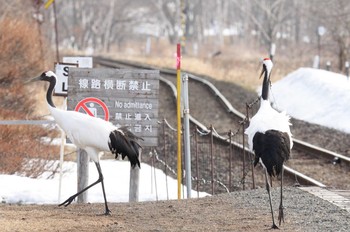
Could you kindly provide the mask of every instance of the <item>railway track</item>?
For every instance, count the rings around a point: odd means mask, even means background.
[[[239,124],[236,122],[244,120],[246,116],[234,108],[230,102],[211,82],[203,78],[190,74],[188,74],[190,82],[190,107],[198,104],[195,97],[191,97],[191,92],[209,92],[216,97],[205,98],[204,107],[197,107],[205,110],[209,107],[224,108],[226,113],[220,113],[220,117],[217,112],[207,111],[202,111],[197,109],[191,110],[191,122],[198,126],[202,131],[209,132],[207,125],[212,125],[214,120],[214,127],[219,131],[227,131],[227,125],[236,125],[236,127],[231,129],[238,130]],[[345,156],[296,139],[293,139],[294,145],[293,150],[297,150],[296,154],[311,155],[315,157],[321,157],[328,162],[335,160],[339,161],[348,167],[350,166],[350,158]],[[317,186],[324,187],[327,185],[316,180],[316,178],[312,178],[298,171],[298,165],[293,165],[294,167],[285,166],[285,174],[291,178],[297,178],[300,184]],[[95,57],[94,62],[100,66],[116,68],[137,68],[148,69],[153,68],[148,66],[122,61],[117,61],[110,59],[99,57]],[[171,89],[173,96],[176,97],[176,88],[174,84],[175,81],[176,71],[169,69],[160,69],[161,77],[161,83]],[[251,153],[247,148],[240,143],[233,142],[235,147],[239,149],[244,149],[246,153]],[[171,117],[176,113],[174,106],[172,112],[163,112],[166,118],[175,118]],[[215,135],[217,139],[227,141],[227,139],[219,135]],[[215,124],[216,120],[219,122]],[[207,114],[213,114],[208,116]]]

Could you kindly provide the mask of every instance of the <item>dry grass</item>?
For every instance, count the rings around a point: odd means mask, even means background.
[[[58,152],[57,147],[44,143],[42,139],[44,137],[53,137],[58,135],[55,131],[49,131],[40,126],[26,125],[20,125],[16,126],[12,125],[0,125],[1,132],[0,139],[1,151],[2,149],[0,160],[0,172],[10,174],[21,174],[26,176],[37,177],[45,171],[46,162],[44,160],[52,159]],[[26,164],[30,159],[32,163],[29,169]]]
[[[237,45],[225,48],[219,56],[211,57],[211,53],[205,54],[199,57],[195,57],[188,55],[183,55],[181,65],[182,70],[198,74],[207,75],[219,80],[236,83],[237,84],[251,90],[255,90],[261,83],[259,76],[261,69],[261,62],[263,58],[268,57],[268,54],[257,49],[240,46]],[[114,53],[113,58],[128,60],[152,65],[158,67],[163,67],[175,69],[175,57],[176,45],[166,45],[160,42],[155,51],[153,51],[153,55],[146,56],[136,52],[128,53],[127,51],[119,53]],[[307,58],[303,58],[296,52],[283,51],[283,53],[276,57],[272,77],[272,82],[277,81],[299,67],[307,65]],[[173,48],[172,53],[168,48]]]
[[[33,27],[34,23],[27,19],[15,18],[5,18],[0,21],[0,60],[2,67],[0,70],[0,99],[0,120],[27,119],[31,119],[35,118],[35,111],[36,107],[35,94],[40,91],[34,86],[28,87],[24,85],[24,81],[40,73],[45,67],[45,57],[41,54],[40,37],[38,31]],[[34,177],[40,175],[44,170],[45,165],[41,162],[34,162],[29,171],[24,169],[25,163],[29,160],[35,159],[39,160],[46,159],[52,159],[54,155],[58,154],[58,149],[57,147],[42,143],[42,138],[55,136],[56,132],[48,130],[41,126],[7,125],[1,126],[0,145],[1,150],[0,161],[0,173],[16,173]]]

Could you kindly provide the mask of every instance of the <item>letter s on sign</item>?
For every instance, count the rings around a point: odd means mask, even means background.
[[[67,66],[63,68],[64,72],[63,73],[64,76],[68,76],[69,67]]]

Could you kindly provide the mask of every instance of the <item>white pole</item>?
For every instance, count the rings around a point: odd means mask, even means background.
[[[61,130],[61,139],[60,152],[60,156],[59,167],[60,171],[59,176],[59,186],[58,199],[58,203],[62,202],[61,201],[61,193],[62,185],[63,169],[64,153],[65,136],[65,134],[63,130]]]
[[[273,60],[275,54],[276,48],[276,44],[275,43],[271,43],[270,52],[270,58],[273,62]]]
[[[345,68],[347,79],[348,80],[349,80],[349,76],[350,72],[349,74],[349,68],[350,66],[348,61],[346,61],[345,64]]]
[[[320,67],[320,58],[317,54],[314,58],[313,62],[313,66],[312,67],[316,69],[319,69]]]
[[[184,142],[185,150],[184,148],[185,154],[185,164],[186,176],[187,194],[187,198],[191,198],[192,183],[191,182],[192,177],[191,176],[191,162],[190,141],[190,134],[189,113],[189,109],[188,88],[188,76],[186,73],[183,77],[183,89],[184,109]]]
[[[61,194],[62,184],[63,170],[64,152],[64,146],[66,141],[65,140],[65,133],[62,129],[61,132],[61,137],[60,154],[60,158],[59,167],[60,171],[59,176],[59,186],[58,199],[58,203],[62,202],[61,201]],[[65,97],[63,102],[63,106],[62,109],[65,110],[66,110],[67,106],[67,98]]]

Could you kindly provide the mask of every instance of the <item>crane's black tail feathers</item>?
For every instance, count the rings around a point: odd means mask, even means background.
[[[125,127],[121,127],[111,132],[109,136],[109,140],[108,144],[110,149],[113,154],[115,154],[115,158],[117,158],[119,154],[121,154],[123,159],[127,156],[133,169],[136,165],[140,168],[139,156],[140,148],[142,148],[142,146],[136,141],[139,140],[143,140],[143,139],[135,135]]]
[[[275,130],[269,130],[264,133],[258,132],[254,135],[253,140],[253,149],[255,153],[255,157],[254,166],[261,160],[267,170],[268,174],[271,176],[279,176],[282,170],[283,163],[289,159],[290,155],[290,139],[288,133],[282,132]]]

